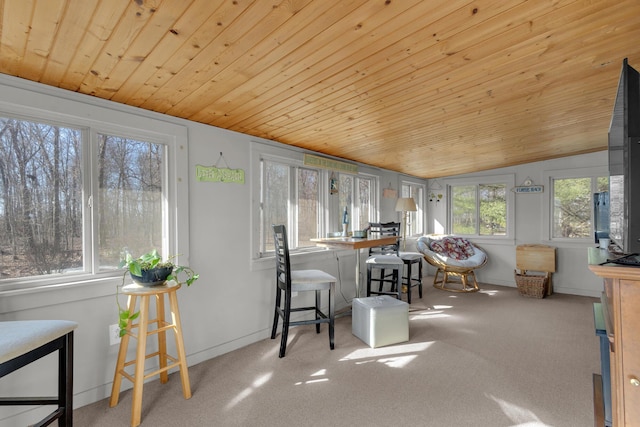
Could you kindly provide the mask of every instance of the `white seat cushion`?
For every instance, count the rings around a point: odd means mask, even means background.
[[[63,320],[29,320],[27,321],[6,321],[0,322],[0,363],[3,363],[37,348],[62,336],[74,330],[78,325],[76,322]]]
[[[292,291],[319,290],[330,289],[331,282],[332,283],[338,282],[336,278],[325,272],[320,270],[291,270],[291,281]]]
[[[400,252],[399,255],[401,259],[409,261],[416,261],[421,260],[423,259],[423,255],[421,253],[417,252]]]
[[[399,257],[395,255],[373,255],[368,257],[366,261],[367,264],[375,265],[376,267],[385,268],[399,268],[404,266],[404,261]]]

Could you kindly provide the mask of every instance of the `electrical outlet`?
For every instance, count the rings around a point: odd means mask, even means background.
[[[116,345],[120,343],[121,339],[119,335],[120,329],[118,325],[119,324],[111,324],[113,325],[109,325],[109,337],[110,345]]]

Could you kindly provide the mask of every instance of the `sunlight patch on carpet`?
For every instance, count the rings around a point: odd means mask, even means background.
[[[422,311],[410,312],[410,320],[422,320],[438,318],[443,318],[450,317],[450,315],[445,313],[442,311],[429,310],[431,311]]]
[[[246,388],[235,396],[227,405],[227,409],[231,409],[242,402],[245,399],[252,395],[254,391],[262,386],[268,382],[271,378],[273,374],[272,372],[259,376],[253,382],[251,386]]]
[[[496,402],[506,416],[515,423],[511,427],[552,427],[542,422],[531,410],[514,404],[490,394],[485,394],[488,398]]]
[[[437,310],[443,310],[453,308],[453,306],[449,305],[434,305],[433,308]]]
[[[309,381],[297,382],[293,384],[295,385],[307,385],[317,383],[321,383],[329,381],[329,379],[327,378],[321,378],[323,379],[307,380]]]
[[[396,356],[402,354],[423,352],[435,342],[431,341],[428,342],[394,345],[378,348],[364,348],[356,350],[339,360],[342,361],[356,361],[366,359],[378,359],[382,357]]]
[[[398,357],[378,359],[377,362],[382,363],[388,367],[395,368],[402,368],[406,366],[418,356],[416,355],[408,355],[404,356],[398,356]]]

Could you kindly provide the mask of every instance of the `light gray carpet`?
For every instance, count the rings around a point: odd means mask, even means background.
[[[410,342],[372,350],[351,334],[351,316],[336,320],[336,349],[330,352],[325,324],[317,336],[313,326],[291,328],[286,358],[278,359],[279,335],[276,340],[267,339],[192,367],[189,371],[193,395],[190,400],[183,400],[178,374],[172,374],[168,383],[162,386],[157,380],[145,385],[142,412],[142,426],[273,426],[278,425],[383,426],[398,425],[441,426],[528,426],[580,427],[593,426],[592,373],[599,373],[599,348],[593,325],[592,308],[593,298],[555,294],[542,300],[521,297],[516,289],[483,284],[481,293],[456,294],[434,289],[429,278],[425,278],[424,297],[421,301],[415,288],[410,313]],[[131,390],[122,391],[119,406],[110,409],[106,399],[73,411],[75,426],[129,426],[131,407]]]

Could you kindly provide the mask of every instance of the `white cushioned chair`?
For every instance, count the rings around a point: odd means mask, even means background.
[[[479,247],[466,239],[450,235],[427,235],[419,238],[417,242],[417,247],[427,262],[437,268],[434,280],[433,286],[439,289],[455,292],[475,292],[480,289],[476,278],[475,271],[485,265],[488,260],[487,254]],[[451,280],[451,278],[459,278],[460,282]],[[447,286],[450,284],[460,285],[462,286]]]

